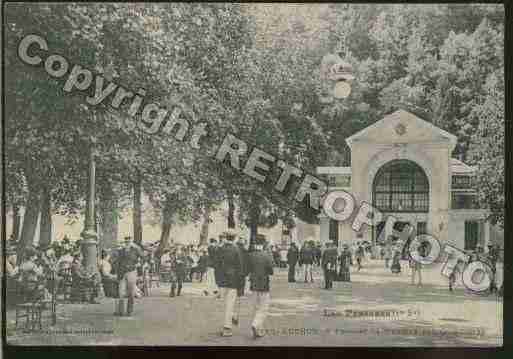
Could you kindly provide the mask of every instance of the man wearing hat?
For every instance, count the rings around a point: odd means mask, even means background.
[[[244,265],[240,251],[234,243],[235,235],[229,232],[225,233],[226,242],[220,250],[220,266],[219,285],[222,289],[225,302],[225,316],[223,330],[221,335],[227,337],[232,335],[232,323],[234,316],[234,308],[237,295],[237,289],[240,285],[240,278],[242,274]]]
[[[295,277],[296,265],[298,261],[299,253],[296,244],[292,242],[287,252],[287,261],[289,270],[288,271],[288,282],[291,283],[297,282],[296,281]]]
[[[323,269],[325,282],[325,289],[329,290],[333,288],[333,281],[336,271],[336,266],[338,254],[334,242],[331,241],[327,243],[327,248],[322,255],[321,261],[321,265]]]
[[[273,262],[272,257],[263,250],[265,240],[261,238],[257,238],[254,248],[254,251],[249,254],[248,270],[250,278],[250,288],[253,293],[253,299],[255,315],[251,327],[255,339],[264,335],[261,331],[263,323],[267,315],[270,298],[270,280],[269,276],[273,274]]]
[[[307,283],[308,281],[308,274],[310,278],[310,280],[313,284],[313,275],[312,271],[313,257],[313,252],[311,246],[311,241],[306,241],[303,245],[300,251],[300,261],[304,267],[304,271],[305,277],[304,282]]]
[[[182,286],[186,276],[186,263],[187,259],[181,245],[179,245],[171,251],[170,258],[171,269],[170,272],[170,280],[171,284],[169,297],[180,296],[182,288]]]
[[[143,256],[142,249],[133,243],[131,236],[126,236],[124,240],[124,246],[119,251],[117,258],[117,272],[119,283],[118,293],[119,297],[114,315],[118,315],[120,316],[124,315],[124,298],[127,293],[128,295],[128,299],[126,314],[128,317],[133,313],[134,300],[136,292],[137,273],[136,269],[139,258]]]

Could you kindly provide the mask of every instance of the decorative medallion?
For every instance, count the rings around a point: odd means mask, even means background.
[[[404,135],[406,132],[406,126],[400,123],[395,127],[395,132],[400,136]]]

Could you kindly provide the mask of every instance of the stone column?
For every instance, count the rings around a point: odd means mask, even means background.
[[[483,229],[484,235],[484,239],[483,248],[486,252],[488,247],[487,247],[490,243],[490,223],[489,221],[485,219],[482,223],[484,227],[484,231]]]
[[[329,240],[329,230],[330,218],[322,214],[320,216],[319,214],[320,230],[320,239],[321,245],[327,243]]]
[[[83,264],[89,271],[96,272],[98,271],[97,264],[97,254],[98,236],[96,232],[95,209],[94,211],[95,201],[95,151],[94,146],[91,146],[89,158],[88,183],[88,189],[86,199],[86,211],[84,225],[84,229],[81,234],[81,246],[83,257],[84,257]]]

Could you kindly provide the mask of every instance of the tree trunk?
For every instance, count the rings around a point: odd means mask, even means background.
[[[39,215],[40,211],[40,194],[39,189],[35,188],[35,186],[29,184],[29,190],[28,199],[26,202],[25,210],[19,245],[17,250],[18,254],[18,261],[20,264],[23,258],[23,253],[26,247],[33,244],[34,237],[37,225]]]
[[[171,221],[167,220],[163,217],[162,229],[158,250],[159,253],[163,253],[161,252],[170,245],[169,241],[172,224]]]
[[[107,183],[102,186],[100,194],[100,200],[101,228],[102,238],[101,249],[111,249],[115,247],[118,240],[118,223],[119,199],[117,195],[114,191],[111,183]]]
[[[46,186],[42,189],[41,200],[41,209],[40,226],[39,247],[44,248],[50,246],[52,238],[52,226],[51,203],[51,196],[50,189]]]
[[[236,227],[235,218],[235,208],[234,197],[232,193],[229,193],[228,196],[228,224],[227,222],[228,228],[233,229]]]
[[[19,240],[20,232],[21,217],[20,216],[20,209],[18,205],[14,204],[12,207],[13,214],[12,231],[11,237],[13,241],[17,242]]]
[[[140,244],[142,243],[142,207],[141,203],[142,191],[142,182],[139,178],[133,185],[134,192],[133,203],[133,234],[134,242]]]
[[[206,209],[204,215],[203,222],[201,227],[200,238],[200,246],[208,245],[208,238],[210,219],[210,209]]]
[[[168,195],[166,199],[162,213],[162,230],[158,249],[158,253],[161,254],[163,250],[169,246],[170,242],[169,243],[171,229],[173,222],[173,207],[174,195]]]

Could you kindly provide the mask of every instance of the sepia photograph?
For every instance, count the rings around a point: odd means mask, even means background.
[[[10,347],[70,346],[313,347],[481,347],[503,347],[503,313],[505,170],[505,6],[501,4],[458,3],[438,4],[249,3],[9,2],[2,4],[2,307],[3,345]]]

